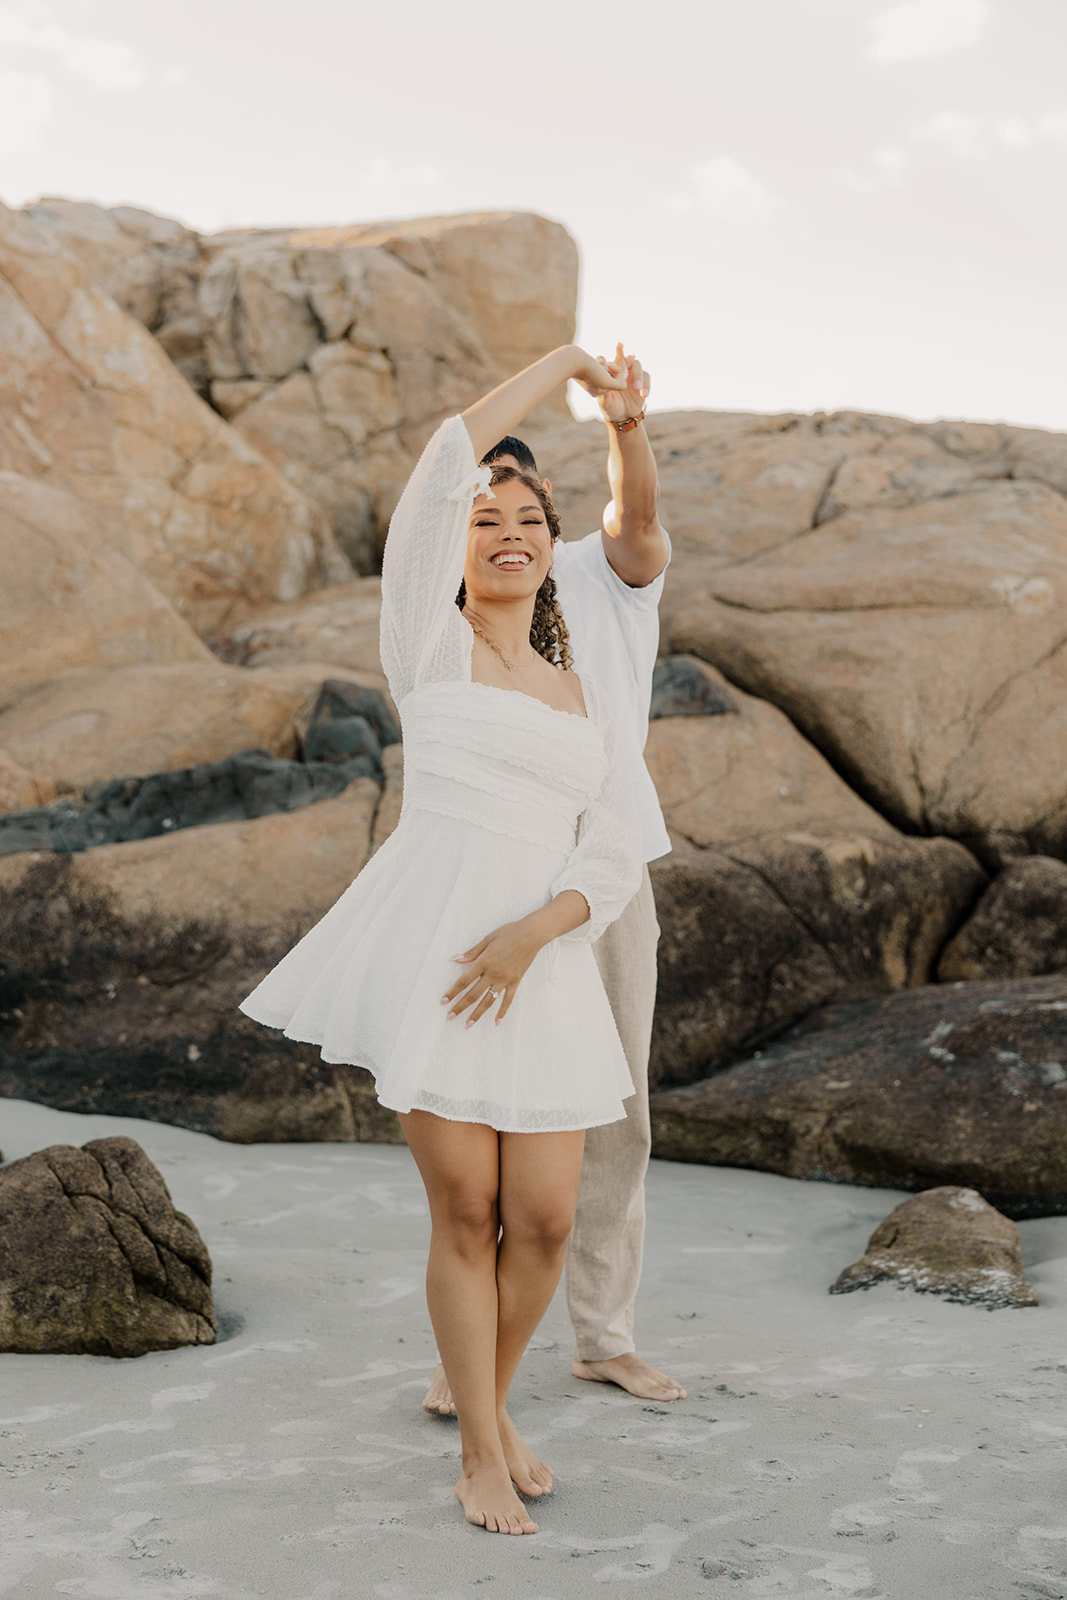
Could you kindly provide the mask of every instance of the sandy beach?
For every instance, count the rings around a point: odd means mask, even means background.
[[[168,1126],[3,1102],[0,1118],[6,1160],[52,1144],[125,1132],[141,1142],[210,1244],[221,1342],[129,1360],[0,1356],[0,1467],[3,1473],[1,1595],[20,1600],[57,1595],[108,1600],[363,1600],[470,1600],[476,1593],[516,1600],[565,1600],[595,1592],[848,1600],[1054,1600],[1067,1594],[1067,1217],[1022,1223],[1024,1256],[1042,1306],[989,1313],[886,1287],[837,1298],[825,1290],[900,1197],[894,1192],[802,1183],[748,1171],[654,1163],[649,1178],[649,1247],[639,1312],[643,1351],[688,1385],[687,1401],[657,1406],[570,1377],[568,1323],[558,1296],[516,1381],[513,1410],[521,1428],[557,1470],[557,1491],[538,1507],[539,1535],[509,1541],[467,1527],[451,1495],[459,1461],[456,1423],[424,1416],[418,1405],[434,1359],[421,1285],[428,1220],[420,1183],[406,1149],[360,1145],[234,1146]]]

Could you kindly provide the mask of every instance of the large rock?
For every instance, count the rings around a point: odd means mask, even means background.
[[[133,1357],[152,1351],[215,1342],[216,1320],[211,1293],[211,1258],[193,1222],[175,1209],[162,1176],[133,1139],[109,1136],[81,1147],[54,1145],[0,1169],[0,1351]]]
[[[470,402],[498,380],[573,336],[578,264],[575,243],[560,225],[526,213],[497,213],[328,228],[236,231],[200,239],[148,213],[47,201],[31,212],[77,253],[89,272],[155,333],[193,383],[298,487],[325,509],[344,548],[363,573],[375,570],[389,516],[418,451],[440,419]],[[568,414],[560,394],[541,410],[544,416]]]
[[[311,587],[352,575],[320,511],[193,393],[155,340],[96,285],[46,225],[0,206],[0,411],[0,467],[68,490],[97,510],[112,541],[200,633],[216,630],[244,604],[296,598]]]
[[[673,642],[713,661],[733,679],[780,705],[862,794],[908,831],[946,834],[971,844],[993,862],[1027,851],[1067,852],[1067,660],[1061,618],[1067,599],[1067,502],[1044,483],[984,484],[915,506],[844,513],[775,550],[716,575],[708,593],[675,614]]]
[[[12,472],[0,473],[0,715],[31,689],[78,668],[106,668],[140,662],[212,662],[210,652],[157,588],[109,540],[96,512],[70,493]]]
[[[652,721],[646,753],[676,850],[651,867],[660,922],[659,985],[651,1064],[652,1083],[684,1083],[729,1063],[739,1051],[779,1032],[814,1007],[833,998],[926,983],[931,979],[941,948],[981,889],[985,875],[968,852],[952,841],[906,838],[856,796],[778,709],[726,684],[711,668],[703,668],[715,704],[734,708],[709,716],[671,716]]]
[[[200,392],[206,391],[208,375],[203,355],[203,327],[196,301],[201,259],[199,235],[178,222],[138,208],[125,206],[108,209],[92,203],[48,197],[24,209],[34,220],[46,226],[80,262],[92,280],[153,334],[189,384]]]
[[[1043,852],[1067,858],[1067,657],[1061,624],[1067,578],[1067,437],[1029,430],[950,422],[926,424],[863,414],[767,417],[708,413],[663,414],[649,418],[662,489],[662,513],[675,545],[662,608],[664,648],[692,652],[721,668],[730,680],[780,707],[861,795],[905,832],[955,836],[995,865],[1020,854]],[[604,499],[604,437],[598,422],[535,432],[539,466],[551,479],[568,534],[598,526]]]
[[[888,1281],[958,1303],[983,1305],[989,1309],[1038,1305],[1036,1289],[1024,1278],[1019,1227],[987,1203],[975,1190],[951,1185],[928,1189],[898,1205],[871,1235],[864,1257],[841,1272],[829,1292],[846,1293]]]
[[[382,585],[377,577],[368,577],[314,592],[298,600],[256,609],[236,626],[211,640],[212,648],[224,660],[247,666],[280,666],[303,661],[328,662],[339,668],[380,675],[379,630]]]
[[[0,859],[0,942],[4,963],[0,1005],[0,1093],[78,1111],[140,1116],[186,1126],[238,1141],[401,1139],[396,1118],[378,1106],[368,1074],[357,1068],[324,1065],[315,1049],[258,1026],[236,1009],[240,1000],[340,895],[367,858],[379,805],[379,785],[364,777],[335,799],[252,821],[221,824],[65,856],[19,855]]]
[[[296,756],[298,714],[331,671],[326,664],[304,664],[253,671],[224,665],[208,657],[205,661],[125,667],[70,673],[28,694],[0,717],[0,745],[19,766],[67,795],[101,780],[142,776],[220,760],[253,747],[287,759]]]
[[[1067,977],[933,986],[828,1008],[750,1059],[701,1082],[653,1096],[654,1152],[664,1158],[762,1169],[793,1177],[918,1190],[945,1184],[977,1189],[992,1206],[1015,1218],[1067,1213]]]

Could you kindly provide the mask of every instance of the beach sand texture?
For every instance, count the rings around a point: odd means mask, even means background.
[[[597,1595],[865,1600],[1053,1600],[1067,1593],[1067,1217],[1022,1222],[1023,1252],[1041,1307],[990,1312],[884,1287],[837,1298],[826,1289],[901,1196],[895,1192],[800,1183],[751,1171],[654,1163],[649,1178],[649,1238],[639,1315],[642,1353],[686,1382],[690,1398],[674,1406],[653,1405],[570,1377],[568,1321],[558,1296],[516,1381],[513,1409],[520,1428],[557,1470],[558,1491],[537,1507],[538,1536],[505,1540],[466,1526],[451,1494],[459,1460],[456,1423],[424,1416],[419,1405],[434,1357],[421,1286],[428,1225],[421,1185],[406,1148],[357,1145],[230,1146],[188,1131],[131,1119],[79,1116],[10,1100],[0,1105],[4,1158],[120,1132],[136,1137],[164,1174],[177,1205],[195,1219],[214,1257],[221,1343],[127,1360],[0,1355],[0,1594],[7,1600],[193,1600],[560,1600]]]

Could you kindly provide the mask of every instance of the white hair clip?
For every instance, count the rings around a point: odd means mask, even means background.
[[[491,486],[492,466],[487,466],[479,468],[462,481],[450,495],[450,500],[459,502],[465,499],[472,500],[480,495],[490,498],[496,498]]]

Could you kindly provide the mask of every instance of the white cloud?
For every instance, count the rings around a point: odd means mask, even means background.
[[[51,86],[45,78],[39,74],[19,71],[8,68],[0,68],[0,153],[11,154],[33,148],[52,116],[53,96]]]
[[[986,158],[999,148],[1014,151],[1028,150],[1043,144],[1067,142],[1067,112],[1054,112],[1032,119],[1016,114],[990,118],[967,113],[945,111],[936,114],[915,129],[914,136],[917,140],[939,144],[960,160]]]
[[[951,54],[976,42],[984,31],[992,12],[991,0],[903,0],[871,18],[870,27],[872,36],[866,52],[866,58],[880,65],[890,65]]]
[[[768,188],[731,157],[719,156],[690,168],[690,185],[688,191],[670,196],[667,204],[674,210],[684,212],[703,211],[721,222],[742,227],[764,224],[769,220],[776,205],[775,197]]]
[[[934,115],[916,129],[915,137],[943,146],[959,159],[972,159],[983,156],[988,148],[983,118],[973,114],[945,111]]]
[[[111,91],[137,89],[145,79],[143,69],[133,49],[124,42],[103,40],[79,36],[57,25],[36,23],[24,12],[7,5],[0,5],[0,45],[16,46],[39,51],[57,58],[70,72],[85,79],[98,88]]]

